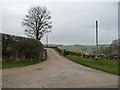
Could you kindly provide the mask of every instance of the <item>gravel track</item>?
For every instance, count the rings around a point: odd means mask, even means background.
[[[24,67],[17,68],[3,69],[2,72],[2,87],[5,88],[117,88],[118,86],[118,76],[97,70],[83,66],[79,64],[73,62],[61,56],[52,49],[47,49],[48,55],[47,60],[41,63],[28,66]]]

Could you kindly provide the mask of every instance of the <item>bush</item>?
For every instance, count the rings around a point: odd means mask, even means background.
[[[3,60],[14,60],[12,59],[16,60],[21,59],[19,60],[26,59],[31,59],[42,60],[43,56],[44,49],[42,43],[40,41],[33,39],[23,37],[10,35],[6,34],[2,34],[2,54]]]

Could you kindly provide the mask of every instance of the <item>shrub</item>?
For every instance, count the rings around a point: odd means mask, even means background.
[[[33,39],[23,37],[10,35],[6,34],[2,34],[2,54],[3,60],[7,60],[12,59],[12,60],[15,59],[13,60],[22,59],[31,59],[42,60],[42,57],[44,49],[42,43],[40,41]]]

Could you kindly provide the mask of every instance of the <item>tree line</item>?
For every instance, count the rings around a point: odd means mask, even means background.
[[[118,52],[119,47],[119,43],[120,39],[118,40],[113,40],[111,44],[107,47],[105,48],[101,46],[99,49],[99,53],[108,54],[117,54]]]

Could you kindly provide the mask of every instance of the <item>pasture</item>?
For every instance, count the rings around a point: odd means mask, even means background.
[[[81,52],[82,49],[84,54],[85,53],[91,54],[95,52],[96,48],[96,46],[94,45],[70,45],[64,46],[66,45],[64,45],[58,46],[59,49],[64,50],[75,52]],[[109,46],[107,45],[99,45],[99,51],[100,51],[106,48],[107,47]],[[102,48],[102,49],[101,50],[101,48]]]

